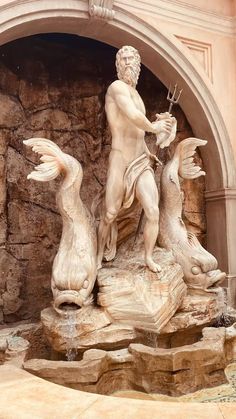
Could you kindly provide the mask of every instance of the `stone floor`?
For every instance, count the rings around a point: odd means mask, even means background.
[[[34,376],[27,372],[12,365],[4,365],[0,367],[0,419],[49,419],[53,418],[60,419],[114,419],[118,418],[131,419],[152,419],[156,418],[175,419],[209,419],[209,417],[216,419],[234,419],[236,416],[236,404],[230,403],[213,403],[209,404],[191,403],[182,403],[154,401],[128,399],[97,395],[74,390],[51,383]]]

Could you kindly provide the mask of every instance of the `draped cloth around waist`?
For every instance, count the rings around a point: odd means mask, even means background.
[[[150,164],[150,160],[146,153],[143,154],[130,163],[128,167],[126,168],[123,179],[124,189],[124,195],[122,205],[120,209],[119,213],[116,219],[111,225],[109,234],[106,245],[105,255],[105,259],[108,261],[114,259],[116,252],[118,232],[118,228],[119,222],[123,219],[128,216],[132,216],[129,209],[134,202],[136,194],[136,188],[137,182],[140,176],[147,170],[151,171],[154,177],[154,172]],[[104,200],[105,196],[105,186],[99,194],[100,195],[96,197],[92,206],[94,212],[99,207],[103,209],[100,212],[102,218],[106,215],[104,214],[105,210]]]
[[[141,174],[145,172],[147,170],[149,170],[154,174],[152,167],[150,165],[150,160],[147,155],[148,154],[144,153],[132,162],[130,164],[127,168],[125,172],[123,180],[124,182],[124,196],[122,206],[122,208],[129,208],[132,204],[134,200],[136,191],[136,185],[139,178]]]

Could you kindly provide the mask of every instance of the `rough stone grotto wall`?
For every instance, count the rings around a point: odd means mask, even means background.
[[[107,161],[110,145],[110,136],[104,112],[104,97],[107,86],[115,77],[114,61],[115,51],[112,47],[90,40],[64,35],[43,35],[18,40],[0,48],[0,236],[0,322],[12,322],[24,319],[38,319],[41,310],[49,304],[51,299],[50,282],[50,275],[52,263],[60,239],[61,221],[55,205],[55,192],[58,181],[42,184],[27,180],[26,177],[38,160],[36,155],[22,145],[23,140],[32,137],[45,137],[54,141],[66,152],[70,153],[82,163],[84,170],[84,177],[82,189],[82,198],[89,206],[94,196],[105,182]],[[184,187],[186,192],[185,211],[185,220],[195,232],[204,236],[205,228],[204,205],[203,200],[204,180],[199,180],[191,183],[185,182]],[[166,88],[144,67],[138,87],[146,105],[148,118],[155,119],[155,113],[167,110]],[[178,119],[178,140],[188,137],[192,132],[183,113],[180,108],[176,108],[175,114]],[[169,151],[162,151],[161,158],[165,161],[168,157]],[[148,144],[154,143],[154,136],[148,135]]]

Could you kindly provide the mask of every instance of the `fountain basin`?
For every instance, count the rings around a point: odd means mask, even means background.
[[[73,362],[41,360],[32,359],[25,362],[23,368],[29,372],[53,382],[80,390],[109,395],[121,390],[138,390],[148,394],[159,393],[174,396],[179,396],[205,388],[217,386],[226,382],[224,370],[228,364],[236,359],[236,324],[230,328],[221,327],[217,328],[210,327],[203,329],[203,336],[201,340],[195,343],[175,348],[152,348],[142,344],[130,344],[128,348],[112,351],[93,349],[85,351],[82,360]]]
[[[0,381],[1,389],[0,396],[1,414],[3,418],[15,417],[16,411],[19,418],[25,418],[29,417],[40,418],[56,417],[58,419],[64,419],[66,411],[66,417],[70,418],[97,419],[114,419],[114,411],[117,418],[121,417],[153,419],[153,417],[191,419],[209,419],[209,417],[214,417],[214,419],[230,419],[235,417],[235,404],[231,403],[214,403],[208,404],[158,401],[141,400],[123,399],[119,397],[110,397],[87,393],[63,387],[38,378],[27,372],[13,366],[0,366]]]
[[[225,368],[231,363],[236,361],[236,323],[228,327],[204,327],[201,334],[199,329],[186,334],[186,338],[182,335],[181,346],[169,347],[178,344],[181,333],[177,332],[178,338],[174,335],[155,341],[154,336],[148,335],[142,335],[142,343],[132,343],[122,342],[121,346],[127,346],[121,349],[111,350],[82,348],[75,361],[67,362],[64,355],[51,350],[43,336],[43,330],[41,324],[30,324],[20,325],[7,329],[2,329],[0,336],[1,345],[0,352],[0,362],[17,365],[31,373],[47,380],[64,386],[93,393],[109,395],[137,391],[150,396],[158,394],[175,397],[180,397],[201,389],[212,388],[226,383]],[[110,338],[114,337],[115,329],[110,334]],[[15,351],[8,351],[11,346]],[[114,324],[107,327],[115,327]],[[19,349],[17,353],[17,343]],[[160,346],[155,348],[155,344]],[[192,340],[190,344],[190,335]]]

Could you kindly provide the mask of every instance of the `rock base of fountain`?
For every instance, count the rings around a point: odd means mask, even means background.
[[[217,328],[204,328],[201,340],[193,344],[175,348],[153,348],[140,344],[130,344],[128,348],[114,351],[108,351],[92,349],[85,352],[81,361],[70,362],[62,361],[53,361],[32,359],[24,363],[24,368],[29,372],[53,382],[81,390],[103,394],[112,394],[117,391],[124,390],[136,390],[151,394],[156,393],[178,396],[196,391],[202,388],[207,388],[219,385],[226,381],[224,371],[225,367],[236,358],[236,324],[228,328],[223,327]]]
[[[184,336],[188,331],[190,336],[194,329],[198,336],[204,326],[211,324],[222,315],[222,304],[218,303],[222,301],[223,290],[220,288],[216,288],[204,293],[200,296],[192,290],[185,296],[179,309],[175,315],[165,324],[163,328],[155,330],[153,326],[148,329],[132,325],[135,322],[121,322],[115,321],[101,308],[93,306],[85,307],[78,311],[70,314],[60,315],[52,308],[48,308],[42,311],[41,318],[45,335],[52,348],[57,352],[66,353],[69,344],[80,353],[87,349],[96,348],[110,350],[120,348],[125,348],[132,343],[146,343],[153,347],[154,343],[158,346],[160,341],[162,346],[166,346],[171,339],[178,343],[178,345],[184,344]]]
[[[25,367],[28,371],[59,384],[86,391],[108,394],[121,390],[136,390],[148,393],[162,393],[176,396],[197,390],[204,387],[216,386],[225,382],[224,369],[228,363],[226,355],[227,345],[225,338],[225,328],[203,328],[212,324],[221,317],[225,307],[224,291],[221,287],[210,288],[206,290],[187,288],[183,278],[182,268],[174,260],[171,252],[158,248],[154,250],[154,259],[163,269],[157,274],[151,272],[143,264],[143,247],[141,242],[136,243],[135,252],[130,240],[128,244],[120,247],[116,259],[112,262],[106,263],[97,276],[98,293],[94,298],[95,303],[85,306],[78,310],[69,310],[69,306],[63,310],[55,311],[53,307],[44,309],[41,313],[43,332],[54,351],[54,358],[61,361],[31,360],[26,362]],[[63,357],[68,360],[75,362],[62,361]]]
[[[219,287],[203,290],[186,288],[180,266],[174,262],[171,253],[161,249],[155,249],[155,259],[162,267],[162,272],[157,275],[147,270],[141,261],[140,253],[124,258],[122,248],[115,262],[107,264],[98,274],[99,291],[96,300],[101,306],[94,303],[77,310],[70,310],[69,306],[58,312],[52,307],[44,309],[41,314],[43,329],[37,329],[37,342],[42,342],[42,336],[46,338],[54,352],[48,351],[47,358],[37,355],[36,335],[30,330],[18,331],[17,335],[30,341],[29,347],[22,356],[22,350],[20,346],[18,360],[26,370],[50,381],[77,389],[104,394],[112,394],[117,391],[135,390],[151,394],[159,393],[177,396],[208,387],[216,386],[225,382],[224,368],[236,358],[236,327],[204,327],[221,319],[224,308],[224,290]],[[16,354],[10,361],[5,343],[10,341],[8,336],[4,341],[3,362],[16,362]],[[16,331],[9,331],[8,335],[14,339]],[[123,261],[119,260],[120,254]],[[67,359],[73,362],[63,361]]]
[[[172,335],[172,342],[164,340],[164,335],[160,337],[166,346],[156,347],[160,342],[155,340],[153,335],[146,335],[146,342],[127,344],[125,349],[111,350],[91,349],[83,351],[82,359],[72,362],[52,360],[52,354],[46,344],[42,328],[39,323],[18,325],[0,330],[0,363],[9,363],[20,366],[33,374],[53,382],[76,389],[103,394],[125,393],[129,398],[129,393],[134,391],[143,392],[144,396],[161,398],[155,393],[160,393],[177,397],[204,388],[202,395],[207,399],[208,392],[207,388],[214,387],[226,382],[224,371],[227,365],[236,361],[236,323],[229,327],[207,327],[202,330],[201,338],[191,343],[189,339],[192,332],[187,332],[185,341],[182,334],[182,346],[175,347],[166,347],[172,344],[177,346],[180,341],[181,332]],[[225,315],[224,321],[235,321],[235,312]],[[216,388],[212,393],[211,399],[220,395],[225,398],[222,392],[218,394]],[[235,368],[231,375],[235,382]],[[184,396],[192,399],[194,395]],[[53,359],[57,359],[54,352]]]
[[[101,269],[98,274],[98,280],[99,290],[97,302],[108,313],[113,323],[127,324],[136,328],[143,330],[153,331],[157,333],[166,325],[178,309],[187,293],[187,288],[183,280],[183,273],[180,265],[174,263],[169,253],[159,249],[159,260],[161,252],[166,257],[162,259],[162,270],[158,275],[152,272],[144,266],[140,262],[132,265],[132,260],[129,266],[119,267],[114,266]]]
[[[114,262],[108,263],[98,273],[98,282],[99,290],[97,298],[98,305],[92,304],[85,306],[78,310],[68,310],[57,312],[52,307],[44,309],[41,313],[41,319],[47,340],[55,351],[65,353],[71,348],[80,353],[87,349],[96,348],[110,350],[125,348],[132,343],[145,343],[149,341],[169,341],[169,334],[176,334],[181,341],[180,332],[185,332],[194,328],[200,328],[200,332],[203,327],[209,325],[222,315],[224,308],[224,293],[222,288],[218,287],[205,290],[187,288],[184,282],[182,269],[174,260],[172,254],[164,249],[156,248],[153,257],[163,270],[157,274],[152,272],[144,266],[143,261],[142,248],[139,243],[140,248],[136,252],[122,245]]]

